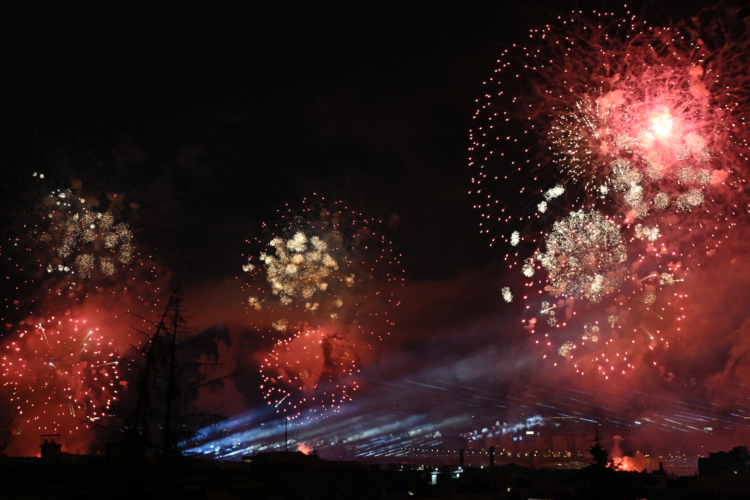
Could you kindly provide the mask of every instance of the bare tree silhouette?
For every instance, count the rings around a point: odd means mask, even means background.
[[[171,297],[165,310],[156,323],[136,315],[154,328],[153,334],[135,329],[148,338],[141,346],[135,347],[136,359],[124,359],[135,372],[137,396],[135,404],[125,420],[124,441],[131,453],[137,450],[155,450],[165,462],[181,456],[180,445],[193,439],[199,435],[198,429],[227,420],[226,416],[210,413],[192,412],[192,404],[199,389],[218,389],[226,378],[231,377],[233,373],[210,379],[205,371],[221,366],[221,363],[196,361],[196,353],[201,349],[209,346],[214,342],[191,336],[182,307],[183,296],[177,291]]]

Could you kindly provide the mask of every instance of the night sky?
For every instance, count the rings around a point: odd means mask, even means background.
[[[181,231],[195,231],[200,223],[210,225],[215,235],[184,259],[191,275],[231,273],[245,238],[277,208],[318,191],[360,204],[362,209],[387,217],[396,212],[401,218],[399,246],[408,249],[409,275],[422,279],[453,275],[463,267],[486,266],[493,256],[479,237],[465,190],[469,179],[465,168],[468,125],[483,76],[491,72],[498,37],[506,37],[515,15],[500,6],[437,10],[409,7],[392,11],[381,7],[258,8],[236,4],[215,10],[93,11],[61,11],[51,16],[23,16],[15,29],[12,80],[19,92],[10,103],[15,122],[12,148],[24,145],[17,159],[29,161],[29,152],[73,142],[84,149],[118,147],[126,154],[145,156],[141,169],[167,170],[180,180],[166,187],[180,204],[175,223]],[[74,164],[70,176],[98,175]]]
[[[535,378],[523,329],[509,327],[521,305],[506,305],[498,295],[505,279],[504,252],[479,233],[479,221],[468,192],[473,171],[467,165],[468,132],[484,80],[492,75],[499,52],[563,11],[620,6],[609,2],[554,2],[554,7],[539,2],[488,2],[308,5],[254,2],[150,7],[110,6],[4,7],[4,88],[2,112],[7,131],[2,139],[4,239],[19,233],[40,188],[30,173],[45,172],[50,186],[65,188],[76,178],[91,192],[117,191],[137,206],[136,239],[171,271],[171,286],[183,285],[200,328],[248,336],[251,330],[241,325],[244,305],[222,317],[222,290],[238,275],[250,249],[245,240],[263,236],[262,223],[274,223],[277,213],[315,194],[343,201],[356,210],[392,223],[390,237],[403,257],[405,305],[399,316],[398,337],[385,341],[380,356],[367,360],[365,390],[385,381],[434,378],[436,370],[452,381],[461,379],[508,394]],[[235,383],[244,400],[237,410],[259,404],[253,361],[235,361],[244,370]],[[682,2],[635,8],[656,20],[693,14],[702,2]],[[726,330],[733,331],[741,323],[742,305],[734,305]],[[414,413],[424,413],[432,402],[411,402]],[[723,348],[711,364],[718,370],[727,352]],[[441,416],[455,410],[440,406]]]
[[[480,2],[457,5],[410,4],[406,6],[358,5],[244,5],[202,6],[143,10],[111,7],[49,10],[8,9],[7,54],[5,117],[13,124],[4,144],[6,169],[25,175],[28,170],[44,170],[44,162],[56,162],[60,177],[81,178],[87,186],[124,191],[131,202],[145,183],[164,183],[161,202],[153,186],[148,201],[142,194],[136,202],[148,206],[145,217],[174,201],[172,220],[160,227],[166,247],[210,226],[213,237],[191,247],[171,268],[194,276],[230,274],[246,237],[279,208],[318,191],[385,218],[396,212],[401,220],[398,239],[411,279],[454,277],[464,269],[485,267],[498,255],[477,232],[478,223],[467,195],[471,173],[466,166],[468,131],[483,80],[491,76],[498,53],[532,27],[574,8],[602,8],[598,3],[555,3],[555,7],[525,2]],[[694,12],[689,1],[644,10],[658,17]],[[126,157],[127,168],[114,168],[112,156]],[[171,247],[162,258],[176,259]]]

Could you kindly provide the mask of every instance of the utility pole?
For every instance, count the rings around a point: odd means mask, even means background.
[[[175,376],[176,360],[176,353],[178,346],[178,329],[182,320],[180,313],[181,296],[173,295],[172,299],[174,306],[174,311],[172,319],[172,328],[171,337],[168,342],[169,364],[169,371],[167,379],[166,396],[166,409],[164,435],[164,445],[163,453],[165,459],[169,459],[176,449],[176,443],[173,438],[171,425],[173,416],[172,414],[173,404],[173,400],[179,395],[176,394],[178,381]]]

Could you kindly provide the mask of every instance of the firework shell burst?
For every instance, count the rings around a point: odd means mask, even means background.
[[[359,360],[390,332],[394,324],[389,313],[399,304],[394,292],[403,282],[400,258],[388,237],[389,225],[349,208],[343,203],[316,197],[313,201],[303,200],[302,209],[297,211],[289,209],[279,212],[280,219],[259,251],[250,256],[243,269],[249,279],[243,289],[248,293],[246,305],[249,314],[259,318],[259,327],[270,331],[276,342],[271,351],[262,361],[263,393],[269,404],[291,417],[318,418],[330,411],[339,411],[341,403],[350,399],[357,386],[355,375]]]
[[[92,197],[83,197],[69,189],[56,191],[45,197],[38,207],[39,220],[31,226],[29,233],[32,239],[39,245],[49,249],[50,257],[45,269],[49,273],[64,273],[75,274],[83,280],[87,280],[97,275],[108,276],[114,275],[118,269],[131,264],[134,258],[133,235],[128,224],[119,220],[119,203],[116,196],[106,211],[97,211],[98,200]]]
[[[678,282],[689,281],[691,269],[712,258],[739,223],[746,223],[747,201],[742,195],[746,181],[750,145],[747,122],[750,81],[746,69],[750,63],[748,21],[739,21],[730,13],[717,8],[704,11],[691,20],[663,28],[653,27],[629,13],[572,13],[543,28],[531,30],[528,40],[505,50],[479,104],[472,130],[469,164],[475,171],[472,190],[481,219],[480,231],[508,249],[506,261],[537,294],[524,289],[530,315],[523,320],[547,360],[565,358],[579,374],[626,375],[640,365],[658,366],[665,349],[680,330],[677,321],[686,319],[677,306],[686,295]],[[580,316],[574,309],[577,303],[587,306]],[[510,201],[498,193],[517,192]],[[555,301],[541,303],[545,293]]]
[[[16,429],[31,428],[43,433],[57,433],[71,436],[86,428],[84,421],[98,420],[108,413],[113,403],[119,399],[118,392],[121,388],[118,369],[119,358],[111,340],[97,327],[92,325],[85,320],[64,316],[31,321],[17,331],[13,340],[5,344],[2,355],[3,385],[10,390],[15,434]]]

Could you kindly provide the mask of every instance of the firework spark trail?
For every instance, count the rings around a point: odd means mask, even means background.
[[[248,312],[257,318],[260,330],[270,327],[276,332],[274,349],[262,363],[263,393],[268,402],[293,418],[300,417],[302,409],[309,407],[319,415],[338,410],[340,403],[349,400],[357,385],[353,375],[363,350],[372,350],[372,341],[389,334],[393,324],[388,315],[390,309],[398,305],[391,289],[404,281],[397,275],[401,257],[394,252],[383,222],[367,218],[338,202],[330,202],[322,198],[314,201],[304,201],[303,211],[282,213],[273,235],[256,264],[252,255],[243,268],[249,279],[244,289],[251,293],[247,300]]]
[[[610,354],[593,355],[567,338],[556,344],[567,359],[576,348],[576,372],[596,372],[598,358],[619,358],[605,376],[634,369],[634,363],[622,362],[624,348],[647,328],[677,333],[681,330],[675,321],[686,318],[677,307],[684,294],[660,294],[661,289],[689,279],[689,272],[716,253],[749,207],[741,193],[746,182],[750,142],[746,118],[750,95],[748,21],[730,21],[725,12],[714,9],[669,28],[652,27],[629,13],[559,16],[559,22],[530,32],[529,40],[503,52],[475,116],[477,123],[472,129],[469,165],[478,170],[472,182],[482,220],[481,233],[499,232],[491,241],[510,245],[505,259],[511,269],[519,267],[528,287],[559,297],[600,305],[588,310],[585,318],[609,320],[613,331],[596,334]],[[565,322],[545,303],[541,313],[549,316],[542,344],[552,349],[551,333],[573,328],[573,303],[565,303]],[[497,193],[517,189],[518,196],[510,202],[494,197],[493,183],[501,186]],[[650,335],[644,355],[654,353],[654,341],[668,343],[663,334]],[[534,335],[541,324],[531,317],[527,328]],[[504,288],[503,297],[512,297],[511,287]],[[582,340],[594,340],[590,331]],[[541,279],[529,280],[543,270]],[[539,265],[530,260],[530,251]],[[661,314],[652,311],[658,304]]]

